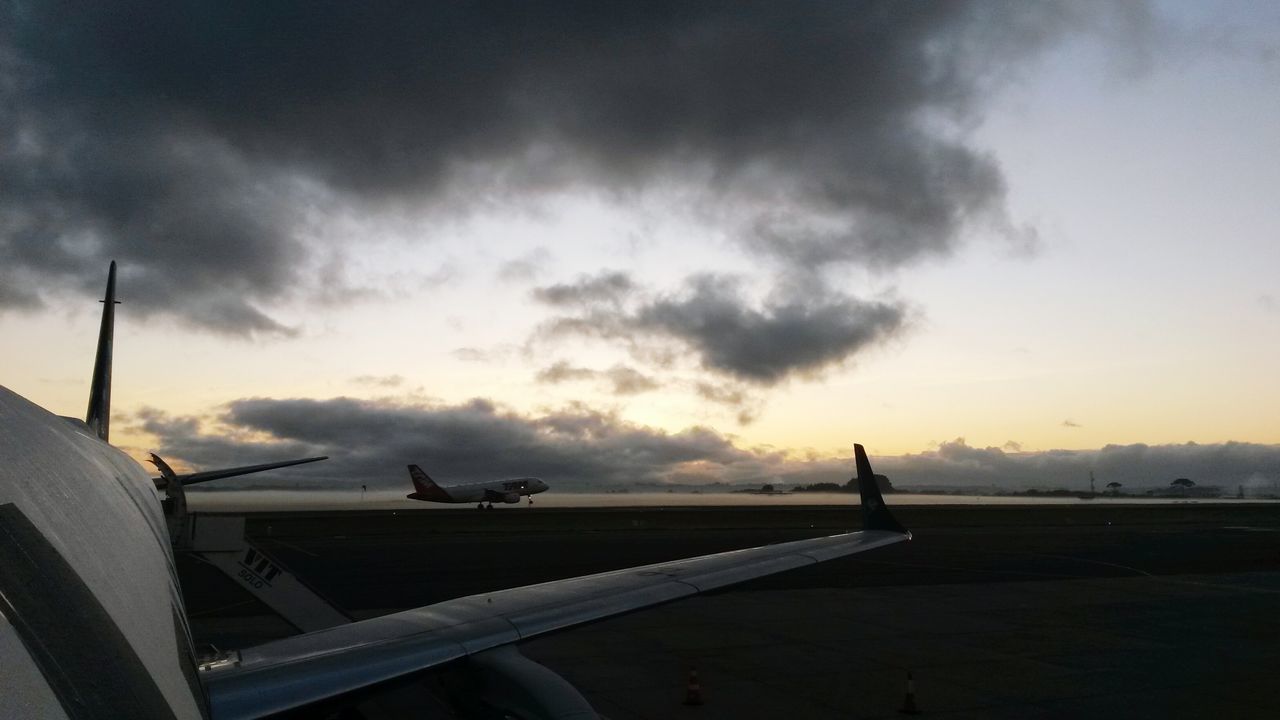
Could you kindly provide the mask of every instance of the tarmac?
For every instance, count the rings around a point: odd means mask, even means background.
[[[1237,503],[1114,507],[1101,502],[1079,506],[922,507],[895,509],[915,540],[529,641],[520,650],[572,682],[604,716],[618,720],[673,718],[898,718],[909,672],[914,676],[915,704],[924,716],[945,718],[1278,717],[1280,688],[1272,679],[1280,661],[1280,506]],[[266,514],[252,517],[247,530],[258,545],[356,617],[368,617],[466,594],[717,551],[837,532],[857,523],[856,512],[843,507],[667,510],[507,508],[501,511]],[[289,634],[290,629],[217,573],[188,559],[179,562],[196,640],[234,648]],[[684,706],[689,670],[697,669],[703,705]]]

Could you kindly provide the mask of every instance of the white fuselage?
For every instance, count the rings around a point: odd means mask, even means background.
[[[84,714],[84,707],[108,703],[134,717],[201,718],[204,701],[195,669],[187,622],[159,494],[148,472],[126,454],[97,438],[84,424],[54,415],[7,389],[0,386],[0,526],[0,582],[11,582],[27,560],[39,556],[50,570],[22,588],[0,586],[0,596],[7,596],[0,618],[0,717],[62,717]],[[57,614],[54,623],[39,613],[40,602]]]
[[[530,496],[545,491],[548,486],[537,478],[517,478],[508,480],[481,482],[448,486],[442,488],[449,496],[452,502],[463,503],[498,502],[518,502],[521,496]]]

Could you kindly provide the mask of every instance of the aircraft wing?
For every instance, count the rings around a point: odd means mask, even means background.
[[[214,720],[234,720],[254,718],[287,710],[513,642],[783,571],[907,540],[911,534],[885,530],[867,530],[715,554],[470,596],[264,644],[240,652],[238,662],[203,673]]]
[[[242,651],[202,673],[214,720],[246,720],[285,711],[518,641],[765,576],[907,540],[912,536],[893,516],[885,504],[862,445],[854,445],[864,530],[714,554],[474,595],[276,641]]]

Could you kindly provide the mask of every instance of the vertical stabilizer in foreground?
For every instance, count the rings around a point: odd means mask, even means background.
[[[103,303],[104,303],[86,418],[86,424],[103,441],[109,441],[109,424],[110,416],[114,315],[114,305],[119,303],[115,298],[116,272],[116,262],[112,261],[109,267],[109,275]]]

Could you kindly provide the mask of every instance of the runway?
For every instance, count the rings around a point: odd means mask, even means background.
[[[915,540],[543,638],[522,645],[525,654],[563,674],[610,718],[743,717],[841,718],[898,716],[908,670],[914,673],[920,707],[934,717],[1201,717],[1211,712],[1233,717],[1275,717],[1280,698],[1268,675],[1280,659],[1280,514],[1275,505],[1227,505],[902,508],[898,516],[915,532]],[[361,618],[468,594],[693,555],[838,532],[858,523],[850,508],[786,508],[769,509],[603,510],[510,509],[488,512],[266,514],[252,518],[247,530],[259,545],[342,607]],[[234,648],[291,632],[220,575],[189,561],[179,561],[197,640]],[[688,669],[698,669],[707,703],[695,708],[682,706]]]

